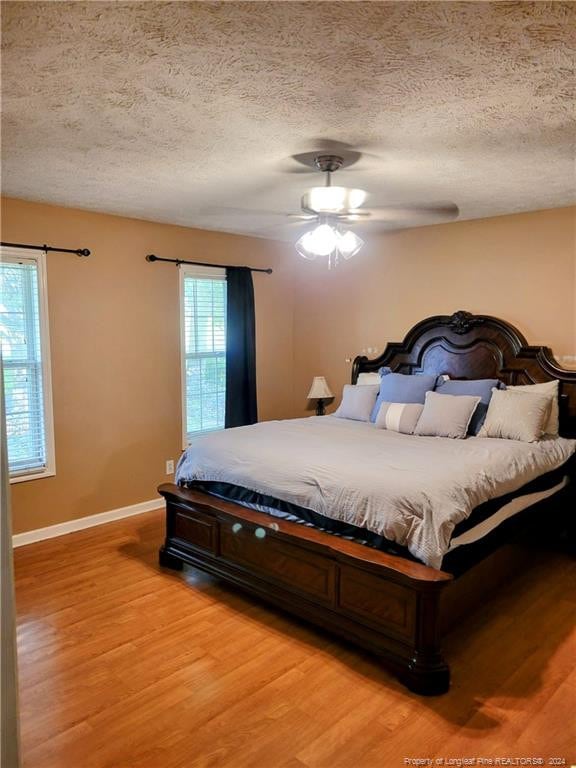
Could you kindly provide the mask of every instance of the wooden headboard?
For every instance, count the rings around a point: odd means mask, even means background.
[[[449,316],[435,316],[422,320],[409,331],[403,341],[389,343],[379,357],[372,359],[362,356],[355,357],[352,372],[352,383],[356,383],[359,372],[375,372],[382,366],[389,366],[394,372],[407,373],[446,374],[455,379],[496,378],[510,385],[535,383],[558,379],[560,383],[560,432],[566,436],[576,436],[576,371],[563,370],[553,356],[549,347],[529,346],[523,335],[509,323],[489,315],[477,315],[461,310]]]

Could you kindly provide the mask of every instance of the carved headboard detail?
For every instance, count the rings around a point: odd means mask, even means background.
[[[523,335],[509,323],[489,315],[477,315],[461,310],[449,316],[435,316],[422,320],[409,331],[403,341],[389,343],[381,355],[373,360],[361,355],[354,359],[351,382],[356,382],[359,373],[376,371],[383,366],[389,366],[394,372],[409,373],[447,374],[454,379],[497,378],[509,385],[535,383],[558,379],[560,384],[561,434],[576,436],[576,372],[563,369],[555,359],[549,347],[529,346]]]

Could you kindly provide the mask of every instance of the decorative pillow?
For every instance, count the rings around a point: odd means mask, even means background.
[[[549,396],[528,393],[521,391],[508,389],[504,391],[493,389],[492,396],[484,424],[478,434],[479,437],[490,437],[510,439],[526,442],[536,442],[542,437],[544,429],[548,421],[551,404]]]
[[[382,368],[381,370],[382,375],[379,394],[370,419],[374,423],[383,402],[394,403],[424,403],[427,391],[433,391],[437,376],[421,374],[411,375],[395,373],[390,373],[390,369]]]
[[[496,379],[468,380],[454,380],[448,379],[437,384],[435,391],[440,394],[476,396],[480,397],[480,401],[472,417],[469,427],[469,434],[477,435],[485,419],[492,393],[492,388],[498,388],[501,383]]]
[[[380,385],[380,374],[377,372],[369,372],[365,373],[359,373],[356,384],[360,386],[365,385]]]
[[[480,396],[454,395],[441,394],[434,392],[427,392],[423,411],[414,431],[417,435],[456,438],[461,439],[465,438],[474,412],[481,400]]]
[[[332,415],[341,418],[362,421],[369,421],[378,393],[379,385],[363,385],[359,386],[351,385],[345,385],[343,388],[342,400],[340,406]]]
[[[424,408],[423,405],[414,403],[409,404],[382,402],[375,423],[376,428],[389,430],[405,434],[413,434],[415,428],[419,418]]]
[[[541,394],[549,397],[551,406],[548,420],[544,428],[544,432],[553,436],[558,436],[559,432],[559,380],[555,380],[548,382],[535,384],[512,386],[506,388],[513,391],[520,391],[532,394]]]

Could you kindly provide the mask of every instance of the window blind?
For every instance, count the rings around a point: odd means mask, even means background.
[[[184,428],[186,443],[196,434],[224,428],[225,417],[226,369],[226,276],[224,270],[216,269],[196,270],[183,270],[182,302],[183,346]]]
[[[47,467],[47,452],[43,370],[42,339],[40,325],[40,305],[38,263],[36,259],[12,259],[3,255],[0,265],[0,342],[3,361],[6,410],[6,427],[10,475],[41,471]]]

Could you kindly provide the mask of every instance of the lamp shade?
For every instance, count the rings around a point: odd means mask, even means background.
[[[308,399],[324,399],[334,397],[328,386],[325,377],[321,376],[313,378],[312,384],[308,395]]]

